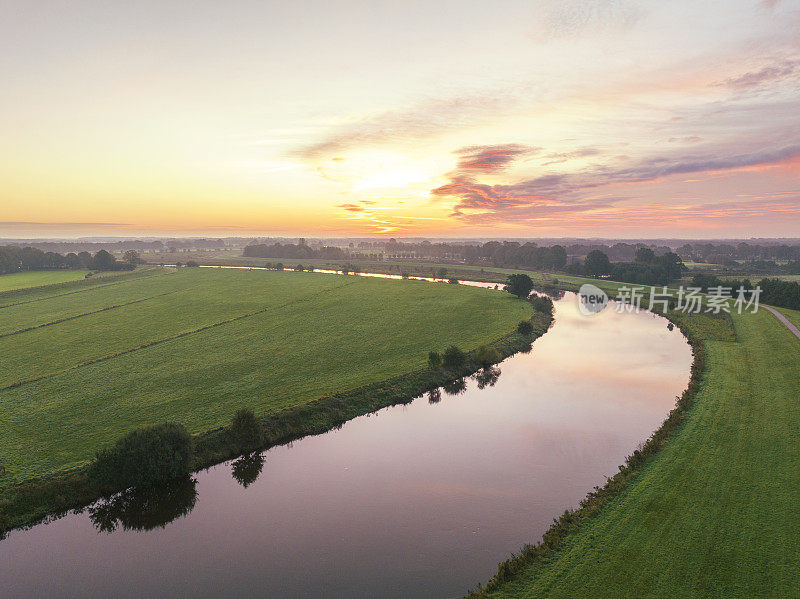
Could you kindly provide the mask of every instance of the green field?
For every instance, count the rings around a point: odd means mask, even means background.
[[[490,597],[800,597],[800,375],[800,342],[769,312],[762,310],[756,314],[734,315],[735,336],[720,330],[696,325],[693,333],[705,339],[708,362],[705,381],[682,427],[618,496],[566,538],[545,560],[532,562],[518,576],[500,586]],[[782,310],[794,323],[800,323],[800,313]],[[688,315],[686,322],[690,328],[703,319]]]
[[[31,271],[13,274],[0,275],[0,293],[11,290],[42,286],[83,279],[89,271],[87,270],[54,270],[50,271]]]
[[[0,293],[0,360],[6,366],[0,373],[0,463],[6,470],[0,485],[86,463],[98,449],[138,426],[172,420],[185,424],[190,431],[199,432],[228,423],[235,409],[245,406],[266,415],[319,397],[424,367],[429,349],[442,349],[454,343],[467,350],[502,336],[530,314],[530,305],[495,291],[461,286],[293,272],[164,268],[126,275],[106,281],[83,281],[54,288]]]

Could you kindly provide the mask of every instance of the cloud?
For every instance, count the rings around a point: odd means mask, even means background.
[[[530,218],[546,216],[562,213],[571,213],[609,207],[617,200],[608,198],[596,198],[584,199],[567,197],[565,190],[566,175],[549,175],[511,185],[491,185],[481,184],[469,178],[457,178],[446,184],[431,191],[432,196],[457,198],[458,202],[454,207],[452,216],[468,221],[515,220],[521,218]]]
[[[451,216],[471,222],[503,221],[512,222],[522,219],[538,219],[559,214],[572,214],[611,208],[617,202],[626,198],[597,193],[613,185],[651,182],[671,175],[723,171],[781,164],[800,158],[800,145],[792,145],[774,150],[766,150],[729,156],[654,157],[627,168],[596,167],[575,173],[549,174],[511,184],[486,185],[464,175],[451,176],[450,182],[432,190],[431,195],[436,199],[451,198],[456,200]]]
[[[630,0],[542,0],[534,4],[538,18],[532,34],[534,41],[544,42],[560,38],[573,38],[588,32],[595,34],[611,31],[618,32],[632,28],[646,15],[645,10],[637,3]]]
[[[774,10],[781,1],[782,0],[761,0],[759,4],[763,8],[767,10]]]
[[[565,162],[572,159],[597,155],[600,154],[600,150],[592,147],[583,147],[571,152],[553,153],[547,155],[548,161],[542,163],[542,165],[550,165]]]
[[[787,146],[776,150],[766,150],[724,157],[707,156],[701,157],[691,157],[677,160],[661,157],[654,158],[643,162],[634,167],[600,174],[606,178],[606,184],[618,182],[643,182],[650,181],[671,175],[713,171],[721,171],[778,164],[800,157],[800,144]]]
[[[393,144],[437,135],[447,131],[463,128],[485,118],[493,117],[502,113],[519,102],[519,98],[514,93],[494,94],[484,96],[479,95],[440,99],[429,99],[408,107],[384,112],[348,122],[336,127],[321,141],[295,149],[291,154],[300,158],[313,161],[345,151],[356,146]]]
[[[0,229],[7,229],[14,230],[19,229],[42,230],[51,230],[53,229],[66,231],[90,229],[95,228],[127,228],[135,226],[129,223],[103,222],[47,222],[25,221],[2,221],[0,224]]]
[[[357,213],[364,212],[368,209],[368,207],[376,204],[376,202],[369,200],[361,200],[357,203],[346,203],[337,205],[337,207],[349,212],[353,212]]]
[[[536,152],[541,148],[517,144],[469,146],[453,152],[460,156],[456,169],[460,172],[474,172],[489,173],[501,170],[519,156]]]
[[[609,211],[597,212],[559,220],[554,217],[544,224],[561,228],[590,228],[603,231],[633,229],[640,229],[674,231],[674,222],[679,222],[684,230],[740,229],[751,234],[755,224],[785,225],[789,222],[795,222],[800,225],[799,195],[784,199],[764,198],[753,200],[710,203],[710,202],[679,205],[647,204],[638,204],[634,207],[621,206]]]
[[[345,204],[341,204],[337,206],[337,207],[350,212],[362,212],[365,210],[363,207],[356,204],[351,204],[347,203]]]
[[[668,139],[668,143],[698,143],[704,140],[703,138],[696,136],[687,136],[683,137],[672,137]]]
[[[793,78],[800,75],[800,60],[796,59],[785,59],[773,64],[762,68],[756,71],[749,72],[738,76],[729,78],[717,83],[716,85],[725,86],[735,90],[745,90],[760,87],[766,84],[780,82],[784,80]]]

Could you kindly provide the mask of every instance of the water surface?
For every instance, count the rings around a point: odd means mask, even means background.
[[[347,422],[339,429],[212,468],[154,496],[132,494],[27,531],[13,531],[0,545],[0,597],[156,596],[235,597],[247,595],[286,597],[456,597],[493,574],[498,563],[525,543],[537,542],[554,517],[578,503],[592,487],[602,483],[637,445],[659,426],[688,381],[692,352],[679,332],[667,329],[667,321],[650,313],[618,314],[612,307],[593,317],[579,315],[574,294],[568,294],[556,303],[554,328],[534,343],[531,352],[506,359],[495,372],[391,408]]]

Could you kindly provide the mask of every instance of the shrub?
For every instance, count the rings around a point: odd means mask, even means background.
[[[430,367],[436,369],[442,366],[442,357],[440,353],[436,351],[430,351],[428,358],[428,363]]]
[[[192,438],[183,426],[175,423],[165,423],[132,431],[112,446],[99,451],[89,470],[90,478],[103,487],[118,489],[136,486],[151,486],[163,483],[190,473],[193,446]]]
[[[452,277],[448,279],[448,283],[451,284],[459,284],[459,280],[457,278],[453,277]]]
[[[232,433],[241,450],[248,449],[258,446],[262,441],[262,429],[260,423],[252,411],[246,408],[240,408],[234,415],[231,426]]]
[[[483,345],[477,349],[474,355],[475,360],[483,367],[499,362],[501,358],[500,353],[494,348]]]
[[[294,271],[299,272],[303,271],[304,269],[304,268],[302,264],[298,264],[294,267]]]
[[[466,356],[462,350],[455,346],[450,346],[445,351],[442,358],[442,362],[445,368],[452,370],[456,370],[462,368],[466,361]]]
[[[531,335],[533,332],[533,324],[529,321],[521,321],[517,326],[517,330],[520,334],[525,335]]]
[[[194,268],[199,267],[199,263],[196,261],[192,260],[188,260],[186,263],[186,267],[192,267]]]
[[[275,269],[281,271],[285,270],[284,269],[284,264],[279,262],[280,263],[275,264]]]
[[[553,308],[553,304],[552,300],[548,297],[540,296],[532,296],[530,300],[535,310],[547,314],[552,314]]]

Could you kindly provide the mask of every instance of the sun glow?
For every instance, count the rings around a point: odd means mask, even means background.
[[[426,161],[398,152],[373,150],[366,152],[352,152],[343,157],[338,157],[325,163],[319,170],[323,176],[347,184],[351,191],[357,191],[399,188],[426,182],[440,174],[440,165],[433,161]]]

